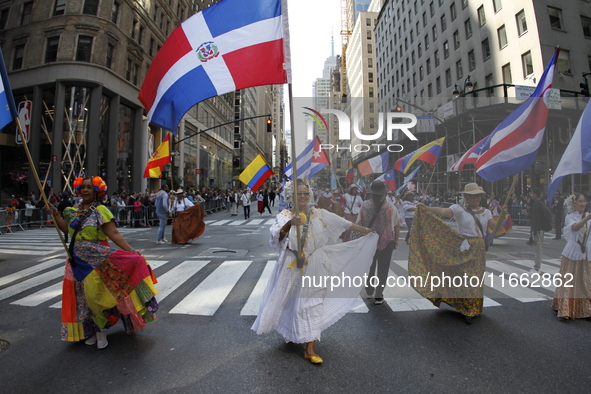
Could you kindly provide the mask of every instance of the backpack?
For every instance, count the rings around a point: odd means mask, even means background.
[[[542,216],[540,219],[540,227],[543,232],[551,231],[553,227],[553,222],[552,213],[548,207],[540,201],[536,201],[536,203],[539,203],[542,207]]]
[[[229,201],[233,203],[234,201],[235,203],[235,199],[234,194],[230,194],[229,199]]]

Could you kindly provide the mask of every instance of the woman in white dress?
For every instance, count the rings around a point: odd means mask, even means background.
[[[566,319],[586,318],[591,316],[591,265],[589,261],[589,255],[591,247],[591,241],[587,233],[590,227],[591,213],[585,214],[586,202],[585,196],[580,193],[576,193],[565,200],[565,204],[567,211],[563,233],[567,243],[563,250],[560,269],[561,286],[557,286],[553,300],[552,306],[557,312],[557,316]]]
[[[323,277],[362,276],[367,273],[377,246],[378,236],[369,229],[352,223],[328,211],[309,206],[311,191],[308,185],[302,181],[298,181],[297,199],[301,211],[299,216],[294,217],[290,211],[284,210],[277,215],[276,222],[271,228],[270,244],[278,252],[279,256],[262,298],[260,309],[252,328],[259,335],[275,330],[283,336],[287,342],[306,343],[304,358],[315,364],[324,362],[314,351],[315,340],[320,340],[321,332],[343,317],[354,305],[360,292],[363,288],[363,283],[347,284],[331,289],[331,282],[321,283]],[[328,240],[337,241],[340,235],[347,229],[359,232],[365,236],[351,242],[327,245]],[[300,226],[300,237],[304,241],[300,258],[296,260],[297,250],[297,226]],[[293,196],[293,189],[290,182],[286,187],[285,193],[288,200]]]

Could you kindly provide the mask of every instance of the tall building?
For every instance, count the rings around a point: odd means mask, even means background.
[[[380,112],[386,112],[400,104],[405,111],[433,118],[437,127],[416,127],[419,144],[411,144],[401,133],[396,136],[397,141],[408,146],[407,152],[426,142],[447,135],[445,154],[441,156],[434,180],[437,190],[458,188],[467,181],[481,180],[473,172],[447,173],[445,160],[451,161],[493,130],[533,89],[559,44],[561,48],[552,87],[561,90],[553,98],[545,138],[535,164],[521,175],[522,186],[543,186],[547,184],[568,139],[568,135],[575,127],[584,104],[580,96],[579,84],[583,81],[581,74],[591,69],[591,3],[583,0],[563,2],[552,0],[479,0],[431,1],[386,0],[381,7],[375,29],[377,80]],[[587,176],[579,176],[574,180],[576,187],[588,185]],[[494,184],[498,194],[504,187]],[[461,97],[454,101],[453,96]]]

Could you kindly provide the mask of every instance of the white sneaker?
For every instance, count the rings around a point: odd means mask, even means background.
[[[532,268],[529,272],[530,273],[540,273],[540,271],[535,269],[536,268]]]
[[[108,342],[106,338],[107,336],[105,331],[101,331],[96,333],[97,344],[97,348],[99,349],[103,349],[107,347],[108,346]]]
[[[164,240],[161,240],[157,241],[157,244],[160,245],[165,244]]]
[[[88,345],[95,345],[97,341],[97,338],[96,333],[90,337],[86,339],[85,344]]]
[[[162,239],[163,243],[170,243],[170,241],[169,241],[165,238]]]

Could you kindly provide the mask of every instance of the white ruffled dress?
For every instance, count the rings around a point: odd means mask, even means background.
[[[321,332],[342,318],[354,305],[359,294],[365,285],[357,280],[367,274],[377,247],[378,235],[372,233],[353,241],[328,245],[329,240],[336,242],[341,234],[350,227],[352,223],[324,209],[311,208],[309,214],[309,227],[304,248],[306,263],[302,272],[295,265],[295,253],[297,249],[296,226],[292,226],[288,236],[279,242],[280,229],[293,217],[289,210],[282,210],[276,217],[276,222],[271,228],[271,246],[278,252],[279,256],[262,298],[258,315],[251,329],[260,335],[276,329],[288,342],[303,343],[320,340]],[[336,285],[335,277],[341,279],[342,284],[331,289],[331,283]],[[351,277],[351,284],[346,280]]]

